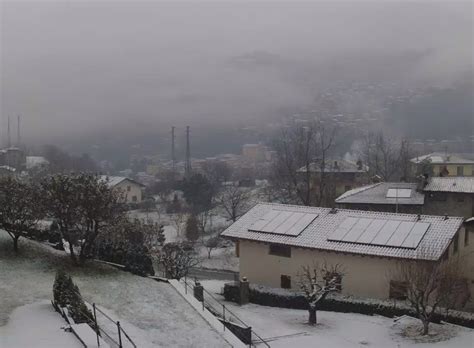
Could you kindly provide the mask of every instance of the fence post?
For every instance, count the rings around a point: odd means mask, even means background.
[[[116,324],[117,324],[118,333],[119,343],[119,347],[122,348],[123,346],[122,347],[121,331],[120,323],[118,320]]]
[[[225,331],[225,306],[223,303],[222,307],[223,305],[223,331]]]
[[[99,330],[97,322],[96,310],[96,306],[94,302],[93,305],[93,309],[94,319],[96,335],[97,340],[97,344],[100,348],[99,334]]]

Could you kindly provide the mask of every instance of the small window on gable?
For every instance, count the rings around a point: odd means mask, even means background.
[[[397,281],[391,280],[390,282],[389,297],[390,298],[398,300],[405,300],[407,297],[407,292],[408,286],[407,282],[401,281]]]
[[[272,255],[286,257],[290,258],[291,256],[291,247],[289,246],[277,244],[270,244],[269,247],[269,254]]]
[[[281,275],[281,288],[286,289],[291,289],[291,276],[285,275]]]

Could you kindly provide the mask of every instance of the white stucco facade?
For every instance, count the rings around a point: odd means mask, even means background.
[[[291,276],[291,289],[298,289],[298,274],[302,271],[302,266],[326,263],[331,266],[337,264],[342,267],[344,275],[342,279],[342,294],[368,298],[389,299],[390,280],[395,280],[395,270],[398,260],[394,258],[350,254],[350,253],[331,252],[297,247],[291,247],[291,257],[276,256],[268,253],[270,244],[266,243],[244,240],[239,240],[240,276],[248,278],[251,283],[277,288],[281,287],[281,276]],[[461,257],[460,265],[464,265],[471,293],[474,294],[474,233],[468,232],[463,228],[458,233],[458,251],[454,253],[452,243],[449,248],[450,258]],[[466,246],[464,233],[470,233],[470,243]]]
[[[120,190],[120,191],[123,195],[123,199],[125,203],[138,203],[142,202],[142,186],[135,182],[128,179],[124,179],[124,180],[117,184],[112,188],[115,190]]]

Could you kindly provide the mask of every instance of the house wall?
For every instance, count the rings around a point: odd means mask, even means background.
[[[440,176],[443,166],[444,168],[445,166],[449,173],[448,176],[459,176],[457,173],[457,167],[463,167],[463,175],[460,176],[473,176],[474,174],[474,165],[470,164],[455,164],[451,165],[439,164],[434,164],[432,165],[433,171],[433,175],[436,176]]]
[[[396,278],[395,271],[397,263],[396,259],[371,256],[364,256],[291,247],[291,257],[282,257],[269,254],[269,244],[242,240],[239,243],[240,267],[240,276],[248,278],[251,283],[277,288],[281,287],[281,275],[291,276],[291,285],[292,289],[298,289],[298,275],[301,271],[301,267],[307,265],[311,266],[315,263],[340,264],[344,270],[344,275],[342,279],[342,293],[360,297],[384,299],[389,298],[390,280]],[[474,294],[473,282],[474,278],[474,257],[472,252],[474,245],[474,232],[470,232],[472,237],[468,246],[464,246],[464,229],[459,229],[458,252],[453,253],[453,244],[449,248],[449,257],[464,255],[468,265],[467,275],[471,293]]]
[[[124,203],[138,203],[142,202],[142,190],[141,186],[131,181],[127,180],[124,180],[118,184],[114,187],[114,189],[119,190],[124,194]],[[136,197],[136,200],[133,198]]]
[[[368,211],[383,212],[393,212],[393,213],[397,212],[396,206],[392,204],[362,204],[342,203],[340,204],[336,204],[336,208],[347,209],[351,209]],[[423,205],[408,205],[398,204],[398,213],[419,214],[423,214]]]
[[[468,218],[474,216],[474,194],[445,192],[425,192],[425,204],[423,210],[424,214],[435,215],[440,215],[461,216]]]

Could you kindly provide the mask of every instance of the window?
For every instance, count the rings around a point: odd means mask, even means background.
[[[291,289],[291,276],[285,275],[281,275],[281,288],[286,289]]]
[[[458,252],[459,244],[459,236],[457,233],[453,240],[453,254],[457,253]]]
[[[457,176],[464,176],[464,167],[462,166],[457,166]]]
[[[270,244],[269,249],[269,254],[272,255],[280,256],[285,257],[291,257],[291,247],[284,245],[274,244]]]
[[[466,228],[464,232],[465,232],[464,239],[464,244],[465,246],[469,245],[469,233],[470,233],[468,229]]]
[[[405,300],[407,297],[407,290],[408,286],[407,282],[401,281],[397,281],[391,280],[390,282],[389,297],[390,298],[398,300]]]
[[[127,191],[130,192],[131,191],[131,187],[129,184],[127,187]]]
[[[135,196],[132,196],[132,202],[137,202],[137,196],[133,195]]]
[[[240,245],[239,241],[236,241],[235,244],[235,251],[236,257],[240,257]]]

